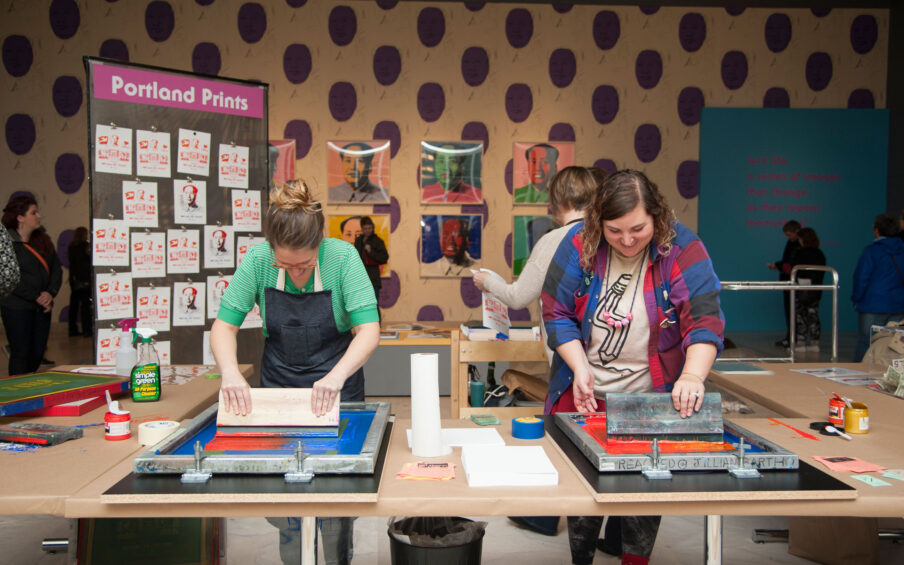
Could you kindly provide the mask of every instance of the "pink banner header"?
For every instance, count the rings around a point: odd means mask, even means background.
[[[170,107],[255,118],[263,118],[263,88],[241,85],[193,77],[188,75],[175,74],[100,64],[94,64],[93,89],[95,98],[142,104]]]

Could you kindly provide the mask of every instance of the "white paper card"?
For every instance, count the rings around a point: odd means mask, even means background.
[[[171,174],[171,165],[170,136],[169,132],[158,132],[142,130],[136,130],[136,174],[140,177],[160,177],[169,178]]]
[[[179,144],[178,151],[177,172],[190,175],[209,176],[210,152],[210,133],[179,128]]]
[[[256,190],[232,190],[232,224],[234,229],[257,232],[261,231],[261,192]]]
[[[123,333],[121,329],[101,328],[99,327],[97,331],[96,364],[104,366],[114,366],[116,361],[116,352],[120,344],[120,337]]]
[[[127,222],[120,220],[111,220],[94,218],[92,229],[92,263],[95,267],[106,266],[129,266],[129,231]]]
[[[482,292],[482,324],[486,327],[508,336],[511,325],[507,306],[493,294],[486,292]],[[491,278],[495,278],[505,283],[504,279],[496,273],[488,269],[481,269],[480,271],[488,273]]]
[[[134,306],[132,292],[132,278],[130,272],[110,273],[97,272],[95,277],[96,285],[96,314],[98,320],[129,318],[134,316]]]
[[[218,310],[223,296],[231,280],[231,275],[224,276],[207,276],[207,318],[212,319],[217,317]]]
[[[97,124],[95,132],[95,172],[100,172],[130,175],[132,171],[132,130],[128,128]]]
[[[132,241],[131,268],[133,278],[162,278],[166,276],[165,234],[161,232],[143,232],[137,231],[130,236]]]
[[[192,230],[170,229],[167,232],[167,273],[195,273],[199,272],[199,230]]]
[[[245,146],[232,145],[228,144],[220,144],[219,151],[218,184],[222,187],[243,188],[248,189],[249,164],[248,160],[249,154],[249,148]]]
[[[205,244],[204,255],[204,268],[208,269],[215,268],[233,268],[234,264],[234,239],[232,226],[205,225],[204,230],[204,240]]]
[[[173,327],[182,326],[203,326],[205,321],[205,283],[198,283],[176,282],[173,286],[174,303],[172,311],[172,323]]]
[[[158,227],[158,195],[156,182],[150,182],[122,181],[123,217],[130,227]]]
[[[484,446],[470,445],[462,448],[461,461],[470,487],[487,486],[499,487],[512,486],[553,486],[558,484],[558,473],[545,452],[542,446]]]
[[[260,313],[260,309],[258,304],[255,304],[251,311],[248,312],[239,329],[260,328],[264,325]]]
[[[171,341],[159,341],[155,342],[154,346],[157,351],[161,366],[166,365],[171,365]]]
[[[202,343],[203,359],[202,363],[205,365],[214,365],[216,364],[210,345],[210,331],[203,331]]]
[[[170,294],[171,288],[167,287],[138,287],[136,292],[137,316],[139,320],[139,327],[155,329],[159,332],[170,330],[170,315],[171,307]]]
[[[206,181],[173,179],[174,219],[175,224],[205,224],[207,216],[206,203]]]
[[[251,247],[265,240],[261,237],[256,237],[251,235],[249,236],[237,236],[236,241],[236,267],[238,267]]]

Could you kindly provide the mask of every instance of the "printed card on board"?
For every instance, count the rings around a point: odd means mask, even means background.
[[[108,328],[98,327],[97,332],[97,343],[95,364],[101,366],[111,366],[115,365],[116,359],[116,352],[120,344],[120,336],[124,333],[118,328]]]
[[[173,327],[182,326],[203,326],[205,321],[205,300],[206,296],[205,283],[188,282],[177,282],[173,284],[174,302],[172,313],[172,323]]]
[[[204,256],[204,268],[208,269],[213,268],[233,268],[234,262],[234,239],[232,226],[226,226],[208,225],[204,227],[204,239],[205,243]]]
[[[211,319],[215,319],[217,315],[223,295],[231,280],[231,275],[223,276],[207,276],[207,318]]]
[[[174,201],[174,224],[205,224],[207,220],[206,189],[206,181],[173,179]]]
[[[264,238],[251,235],[245,236],[239,235],[236,239],[236,268],[239,266],[247,253],[251,248],[253,246],[264,241]]]
[[[256,190],[232,190],[232,225],[235,230],[242,230],[258,232],[261,231],[261,192]]]
[[[167,273],[199,273],[200,257],[199,230],[168,229],[167,234]]]
[[[128,128],[97,124],[95,132],[95,172],[101,172],[128,175],[132,174],[132,130]]]
[[[95,278],[96,314],[97,320],[118,319],[133,317],[134,307],[132,292],[132,278],[130,272],[109,273],[97,272]]]
[[[483,201],[481,176],[483,144],[464,142],[443,142],[421,141],[421,168],[422,204],[446,204],[479,203]]]
[[[170,296],[170,287],[138,287],[136,297],[136,313],[139,320],[138,327],[150,328],[159,331],[170,331],[170,313],[171,309]]]
[[[122,220],[111,220],[94,218],[92,229],[92,264],[97,267],[102,266],[129,266],[129,232],[128,223]]]
[[[160,177],[169,178],[171,174],[171,159],[170,136],[169,132],[160,132],[141,130],[136,130],[136,174],[140,177]]]
[[[385,140],[370,140],[368,141],[331,141],[327,143],[328,152],[327,156],[328,198],[329,203],[349,203],[354,202],[389,203],[390,142]]]
[[[208,176],[210,160],[210,133],[179,128],[179,142],[177,168],[177,172],[188,175],[197,175]]]
[[[158,227],[158,203],[157,182],[122,181],[123,217],[130,227]]]
[[[247,189],[249,181],[249,148],[245,146],[241,146],[228,144],[220,144],[219,149],[218,184],[222,187],[242,188]]]
[[[133,278],[162,278],[166,276],[166,253],[165,234],[161,232],[151,232],[137,231],[130,236],[132,241],[131,268]]]
[[[519,204],[544,203],[549,202],[548,182],[556,172],[574,164],[574,143],[515,142],[513,149],[513,169],[514,203]]]

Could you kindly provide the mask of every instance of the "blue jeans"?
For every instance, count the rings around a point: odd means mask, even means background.
[[[858,316],[858,338],[853,361],[858,362],[862,361],[870,345],[871,331],[871,326],[876,325],[883,326],[892,321],[896,321],[904,319],[904,313],[871,313],[861,312]]]

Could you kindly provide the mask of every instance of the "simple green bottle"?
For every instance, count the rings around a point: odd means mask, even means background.
[[[135,328],[136,340],[139,341],[138,348],[138,360],[131,372],[130,383],[132,398],[135,402],[157,401],[160,397],[161,391],[160,365],[158,355],[150,339],[158,333],[154,330],[147,328]]]

